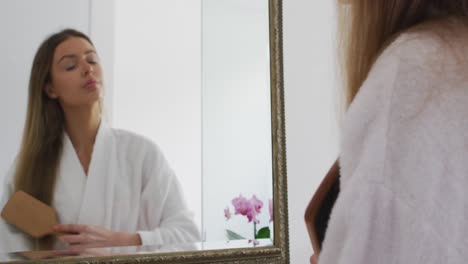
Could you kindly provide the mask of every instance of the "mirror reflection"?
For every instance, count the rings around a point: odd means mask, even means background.
[[[0,44],[7,56],[0,64],[6,89],[2,98],[0,119],[4,125],[0,145],[5,146],[0,154],[0,179],[3,183],[0,252],[55,249],[54,256],[95,256],[112,254],[160,252],[272,245],[272,175],[268,8],[268,0],[162,0],[72,1],[42,0],[2,1],[0,11],[0,29],[10,40]],[[37,258],[52,257],[49,252],[41,255],[15,254],[14,258]],[[41,215],[37,223],[23,220]]]

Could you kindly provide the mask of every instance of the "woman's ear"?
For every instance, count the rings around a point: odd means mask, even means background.
[[[43,89],[45,93],[49,96],[49,98],[53,99],[57,99],[58,97],[59,96],[55,93],[53,88],[51,84],[49,83],[47,83],[44,87]]]

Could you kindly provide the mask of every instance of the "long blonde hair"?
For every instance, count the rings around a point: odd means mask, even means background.
[[[378,56],[387,45],[401,33],[423,22],[439,17],[450,16],[464,18],[468,16],[468,0],[351,0],[346,4],[338,4],[339,26],[339,54],[340,62],[346,105],[349,106],[366,78],[373,64]]]
[[[44,88],[51,80],[51,70],[54,52],[57,46],[66,40],[71,37],[79,37],[86,40],[93,45],[90,39],[84,34],[78,31],[71,29],[65,29],[47,38],[40,46],[35,55],[32,65],[29,83],[27,113],[21,146],[16,162],[16,167],[14,179],[15,191],[21,190],[28,193],[46,204],[51,205],[53,198],[55,184],[61,155],[63,146],[64,122],[65,122],[63,110],[57,99],[52,99],[45,93]],[[43,241],[39,243],[39,248],[50,247],[50,241]]]

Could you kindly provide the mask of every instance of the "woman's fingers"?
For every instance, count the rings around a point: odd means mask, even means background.
[[[130,242],[122,241],[120,240],[130,239],[130,234],[125,233],[113,232],[105,228],[97,226],[85,225],[73,224],[55,225],[53,230],[57,233],[59,240],[72,246],[77,246],[89,248],[92,247],[105,247],[116,246],[122,244],[127,244]]]
[[[318,264],[318,259],[316,254],[313,254],[310,258],[310,264]]]
[[[80,233],[87,232],[91,231],[91,227],[87,225],[71,224],[57,224],[59,225],[55,225],[53,228],[55,232],[70,233]]]
[[[75,244],[84,244],[87,242],[84,235],[80,234],[76,234],[78,235],[63,235],[58,237],[60,241],[70,244],[70,245]]]

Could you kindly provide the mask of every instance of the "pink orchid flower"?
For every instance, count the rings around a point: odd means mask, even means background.
[[[244,197],[240,194],[239,197],[233,199],[232,202],[233,205],[235,210],[235,214],[247,215],[247,214],[251,209],[251,205],[249,201]]]
[[[229,207],[227,207],[224,209],[224,213],[226,220],[229,220],[231,217],[231,213],[229,209]]]
[[[254,209],[256,213],[260,213],[261,211],[262,206],[263,208],[263,202],[260,200],[254,195],[253,196],[250,200],[251,203],[253,208]]]
[[[252,243],[253,241],[253,245],[256,246],[260,244],[260,242],[256,239],[251,240],[253,239],[251,239],[247,241],[249,242],[247,243]]]
[[[258,224],[259,220],[255,217],[261,212],[261,208],[263,207],[263,202],[258,199],[255,195],[249,200],[248,200],[240,194],[239,196],[232,200],[232,203],[235,209],[235,214],[239,214],[243,215],[247,217],[249,222],[253,221]]]
[[[270,220],[268,221],[272,222],[273,220],[273,204],[272,199],[269,199],[269,210]]]

